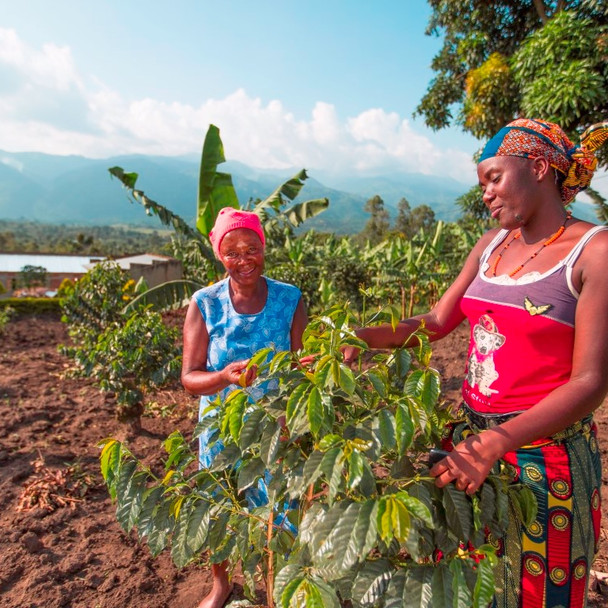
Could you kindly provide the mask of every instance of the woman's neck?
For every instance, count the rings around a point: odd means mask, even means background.
[[[569,216],[562,204],[558,207],[553,207],[540,213],[538,213],[522,224],[520,228],[522,241],[526,244],[533,244],[546,239],[562,227],[566,223]]]
[[[234,309],[239,313],[248,314],[254,314],[259,312],[265,307],[267,296],[267,284],[264,277],[260,277],[254,284],[250,285],[238,283],[231,278],[229,280],[229,289],[230,295]]]

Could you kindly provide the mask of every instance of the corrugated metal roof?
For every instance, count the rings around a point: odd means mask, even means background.
[[[52,274],[59,273],[86,273],[94,263],[104,260],[104,256],[83,256],[40,254],[5,254],[0,253],[0,272],[4,272],[19,273],[26,265],[44,267],[48,273]]]
[[[131,265],[135,264],[142,265],[152,265],[156,262],[164,262],[173,260],[173,258],[154,254],[142,254],[140,255],[130,256],[114,260],[114,262],[124,269],[129,269]]]

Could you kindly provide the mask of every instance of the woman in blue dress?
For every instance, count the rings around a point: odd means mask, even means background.
[[[299,350],[302,346],[302,333],[308,321],[300,290],[295,286],[279,282],[263,276],[265,239],[260,220],[256,214],[231,208],[223,208],[219,213],[212,231],[209,235],[215,253],[225,268],[228,277],[193,294],[184,324],[184,341],[182,375],[182,384],[189,393],[201,396],[199,416],[212,416],[218,413],[207,406],[220,394],[224,396],[239,385],[251,386],[255,378],[255,368],[246,369],[249,358],[261,348],[272,347],[277,350]],[[211,592],[203,599],[198,608],[222,608],[232,589],[226,566],[222,564],[212,564],[213,586]],[[217,441],[210,450],[208,433],[203,433],[200,438],[200,462],[202,467],[209,467],[222,445]],[[250,389],[252,400],[261,397],[268,386],[257,385]]]

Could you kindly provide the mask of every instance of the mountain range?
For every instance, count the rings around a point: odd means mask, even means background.
[[[54,224],[97,225],[129,224],[160,228],[159,220],[148,218],[139,204],[130,203],[126,192],[118,181],[111,177],[108,171],[109,167],[120,166],[126,171],[138,173],[137,188],[143,190],[147,196],[178,214],[187,221],[194,223],[200,158],[132,155],[98,159],[91,159],[79,156],[62,156],[31,152],[16,153],[0,151],[0,220],[28,220]],[[370,217],[364,210],[365,201],[375,195],[381,196],[392,218],[396,217],[398,201],[405,196],[412,208],[425,203],[433,209],[438,220],[453,221],[459,217],[460,209],[454,201],[471,187],[452,179],[415,173],[399,173],[369,176],[356,174],[339,176],[311,171],[297,200],[329,198],[329,208],[318,216],[305,222],[307,228],[344,234],[358,233]],[[229,161],[217,167],[221,171],[230,173],[241,205],[252,199],[265,198],[287,179],[297,173],[299,169],[282,170],[254,168],[235,161]],[[592,206],[578,203],[576,213],[580,218],[590,213],[589,220],[594,218]]]

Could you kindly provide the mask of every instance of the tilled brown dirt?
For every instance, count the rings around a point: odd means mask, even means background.
[[[178,571],[166,552],[153,560],[146,547],[120,529],[99,471],[99,440],[109,436],[127,440],[133,453],[152,464],[160,461],[162,440],[176,428],[189,435],[195,423],[196,400],[175,385],[153,396],[152,415],[142,418],[142,432],[135,433],[114,419],[112,396],[104,395],[88,380],[63,378],[68,362],[57,350],[57,345],[68,340],[65,327],[56,317],[23,317],[10,322],[0,340],[0,469],[0,606],[8,608],[194,608],[210,587],[210,577],[206,567],[192,566]],[[466,342],[465,328],[461,328],[434,346],[434,364],[442,374],[445,399],[457,402]],[[604,405],[597,413],[604,466],[603,502],[604,522],[608,522],[608,411]],[[594,567],[600,572],[608,572],[608,536],[603,529],[600,551]],[[592,592],[590,607],[608,606],[608,597]],[[243,596],[238,576],[232,600]],[[183,311],[172,319],[180,324]]]

